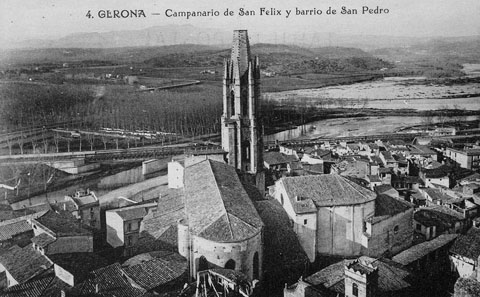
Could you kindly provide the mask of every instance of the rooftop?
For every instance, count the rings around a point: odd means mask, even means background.
[[[32,244],[22,248],[14,246],[0,256],[0,262],[5,268],[19,284],[28,280],[49,268],[53,264],[50,260],[39,252],[34,249]]]
[[[361,256],[358,260],[372,265],[378,269],[378,287],[380,292],[389,292],[403,290],[412,287],[412,274],[402,266],[387,259],[375,259],[365,256]],[[306,278],[305,281],[315,287],[326,288],[341,294],[344,294],[345,267],[356,260],[344,260],[329,266]]]
[[[271,152],[265,152],[263,156],[265,162],[270,165],[275,165],[284,164],[289,162],[284,156],[282,153],[273,151]]]
[[[114,263],[114,264],[92,271],[86,281],[74,287],[75,292],[74,296],[105,296],[128,297],[140,297],[144,296],[145,291],[134,287],[130,283],[127,278],[119,263]]]
[[[428,227],[433,226],[437,226],[437,232],[442,232],[447,229],[451,228],[456,222],[464,220],[464,217],[459,213],[446,207],[442,206],[431,206],[429,207],[423,207],[416,211],[414,215],[414,219],[423,225]]]
[[[153,253],[142,254],[128,260],[133,264],[124,263],[123,268],[126,274],[144,289],[151,290],[176,280],[186,273],[187,269],[187,262],[185,258],[175,253]],[[139,257],[141,257],[142,261],[132,261]],[[184,278],[183,283],[187,280]]]
[[[302,202],[311,199],[316,207],[339,205],[349,205],[366,203],[374,200],[376,196],[374,192],[364,188],[357,184],[345,178],[335,174],[326,174],[322,175],[314,175],[295,177],[288,177],[282,178],[279,182],[283,184],[293,206],[296,202],[294,197],[301,197]]]
[[[191,232],[196,235],[213,241],[222,242],[232,242],[244,240],[258,234],[263,226],[263,224],[250,198],[244,188],[236,172],[235,168],[223,163],[207,159],[194,165],[187,167],[185,171],[185,184],[186,212]]]
[[[43,248],[47,246],[51,243],[52,243],[57,239],[46,233],[42,233],[36,236],[31,239],[32,243]]]
[[[381,221],[386,218],[393,216],[397,214],[405,212],[411,209],[413,209],[413,205],[406,201],[394,198],[387,195],[380,194],[382,195],[378,195],[375,201],[375,213],[373,217],[369,219],[372,223]]]
[[[480,255],[480,229],[475,227],[471,227],[466,234],[461,234],[458,238],[456,242],[451,246],[450,252],[472,259],[476,261]]]
[[[157,206],[157,202],[150,202],[148,203],[136,204],[116,209],[108,210],[108,212],[112,212],[116,213],[125,221],[140,219],[144,218],[147,214],[149,210],[149,209],[153,208]]]
[[[420,259],[432,252],[448,244],[457,238],[458,234],[443,234],[431,240],[423,242],[408,249],[394,256],[392,260],[399,263],[403,265],[408,265],[415,261]]]
[[[50,210],[42,216],[34,219],[39,223],[55,233],[56,236],[64,236],[87,235],[93,235],[92,230],[87,226],[82,224],[74,217],[70,213],[63,211],[55,212],[57,211]]]

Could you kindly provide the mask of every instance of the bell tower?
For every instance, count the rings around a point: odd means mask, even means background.
[[[227,161],[229,165],[233,166],[242,174],[250,175],[249,179],[255,178],[254,184],[264,193],[263,150],[263,136],[261,124],[258,123],[260,108],[259,100],[260,96],[260,71],[258,58],[251,59],[248,35],[246,30],[235,30],[233,36],[233,41],[230,59],[224,61],[223,96],[223,112],[221,120],[222,130],[222,147],[227,153]]]

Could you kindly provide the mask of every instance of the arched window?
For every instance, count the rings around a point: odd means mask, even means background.
[[[259,269],[260,269],[259,264],[259,259],[258,252],[255,252],[253,259],[253,279],[259,279],[260,272]]]
[[[198,271],[201,271],[206,270],[210,267],[208,267],[208,263],[207,259],[203,256],[202,255],[199,259],[198,264]]]
[[[231,259],[229,260],[225,263],[225,269],[229,269],[234,270],[236,265],[235,261]]]

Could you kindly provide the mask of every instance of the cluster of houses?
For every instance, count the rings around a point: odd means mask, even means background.
[[[247,31],[235,31],[231,60],[225,61],[222,127],[222,150],[175,157],[168,164],[168,176],[154,176],[120,191],[114,190],[99,197],[90,190],[77,192],[61,201],[15,211],[0,203],[0,296],[221,296],[262,296],[309,297],[346,296],[350,297],[385,296],[444,296],[450,292],[458,296],[479,296],[480,290],[480,195],[479,148],[454,149],[397,140],[350,143],[340,142],[311,145],[280,145],[274,150],[264,152],[262,130],[256,121],[260,71],[258,59],[251,59]]]
[[[285,289],[285,296],[329,296],[324,290],[347,296],[369,296],[368,290],[377,290],[373,296],[410,296],[413,290],[418,292],[418,283],[410,282],[408,287],[399,288],[395,295],[381,286],[374,289],[357,287],[361,282],[352,286],[348,278],[367,277],[371,273],[382,279],[382,266],[395,262],[390,271],[400,264],[418,279],[424,279],[427,273],[431,284],[439,281],[435,279],[441,272],[450,271],[450,281],[460,277],[455,289],[465,296],[477,296],[474,292],[469,295],[464,292],[478,290],[480,283],[473,282],[476,278],[480,253],[480,208],[480,174],[474,171],[479,169],[480,151],[475,145],[467,149],[445,148],[407,143],[402,140],[348,143],[342,142],[311,145],[279,145],[277,149],[264,153],[265,168],[271,172],[272,178],[268,193],[281,204],[291,219],[293,228],[311,262],[322,256],[359,257],[354,264],[349,260],[341,265],[337,263]],[[351,264],[364,272],[352,275]],[[307,286],[317,294],[306,293]],[[331,269],[335,269],[336,278],[332,277]],[[467,289],[461,287],[466,281],[469,285]],[[337,285],[342,274],[342,286]],[[363,285],[379,281],[370,282],[364,279]],[[373,268],[368,267],[372,262]]]

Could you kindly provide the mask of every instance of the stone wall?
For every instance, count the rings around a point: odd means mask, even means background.
[[[191,251],[193,258],[191,276],[195,277],[199,267],[200,257],[205,257],[208,262],[216,266],[224,268],[229,259],[235,261],[235,270],[242,272],[252,280],[254,275],[253,266],[253,261],[255,253],[258,253],[259,264],[258,271],[259,276],[261,279],[262,271],[262,261],[263,257],[262,244],[262,235],[260,231],[259,233],[251,238],[241,242],[227,243],[220,243],[207,240],[197,236],[192,236],[192,247]]]
[[[412,245],[414,231],[412,226],[413,216],[413,207],[411,209],[373,224],[369,240],[366,249],[365,254],[371,257],[379,257],[385,253],[390,255],[394,255],[408,248]]]

